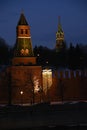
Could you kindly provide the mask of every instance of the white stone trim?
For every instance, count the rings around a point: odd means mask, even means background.
[[[30,37],[24,37],[18,36],[18,38],[32,38]]]

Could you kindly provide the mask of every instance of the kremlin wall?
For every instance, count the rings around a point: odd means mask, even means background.
[[[66,101],[64,102],[69,101],[83,101],[87,99],[87,88],[86,90],[87,84],[87,71],[79,71],[81,70],[74,71],[71,70],[67,71],[58,71],[54,72],[53,80],[53,84],[51,90],[51,95],[53,95],[51,100],[53,101],[57,100],[55,101]]]
[[[70,71],[72,70],[66,71],[61,71],[57,70],[52,72],[52,77],[50,76],[48,72],[48,77],[43,78],[43,74],[40,73],[42,68],[37,67],[35,68],[28,66],[15,66],[17,67],[12,66],[11,68],[8,67],[6,71],[6,69],[4,70],[3,71],[0,76],[0,103],[3,104],[9,104],[7,103],[16,104],[27,104],[45,102],[63,102],[82,101],[86,101],[87,99],[87,88],[86,90],[87,84],[87,71],[84,72],[79,70],[77,71]],[[32,75],[31,73],[30,69],[33,69]],[[32,87],[32,86],[34,86],[33,90]],[[36,76],[34,75],[38,75],[38,77]],[[11,72],[11,73],[9,72],[10,70]],[[14,72],[15,70],[15,74]],[[21,72],[22,70],[22,74]],[[23,91],[23,95],[22,93]]]
[[[1,70],[0,75],[0,104],[10,104],[8,105],[15,104],[19,104],[23,105],[24,104],[28,104],[46,102],[65,102],[70,101],[68,102],[75,101],[86,101],[87,99],[87,71],[85,70],[74,70],[76,71],[70,70],[61,70],[61,71],[57,69],[55,70],[48,68],[43,69],[43,67],[38,65],[37,64],[36,57],[34,57],[31,36],[30,32],[30,28],[27,22],[23,13],[21,13],[21,15],[17,25],[16,30],[17,35],[16,36],[16,43],[14,47],[14,55],[12,59],[12,64],[5,67]],[[60,51],[64,46],[64,33],[61,26],[60,21],[58,25],[58,30],[56,34],[56,52]]]

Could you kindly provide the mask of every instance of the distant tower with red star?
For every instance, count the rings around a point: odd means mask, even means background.
[[[64,47],[64,34],[61,24],[60,19],[60,15],[58,18],[58,31],[56,33],[56,52],[60,52]]]

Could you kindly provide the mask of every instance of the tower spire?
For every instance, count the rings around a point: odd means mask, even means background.
[[[58,16],[58,32],[63,32],[61,24],[61,18],[62,17]]]
[[[22,11],[19,19],[17,26],[20,25],[28,25],[28,23],[25,17],[23,9]]]
[[[64,33],[62,29],[60,18],[60,16],[58,16],[58,31],[56,33],[56,51],[61,51],[61,50],[64,46]]]

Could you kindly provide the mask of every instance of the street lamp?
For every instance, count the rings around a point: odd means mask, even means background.
[[[21,106],[23,103],[23,93],[25,92],[21,91],[20,90],[21,98]]]

